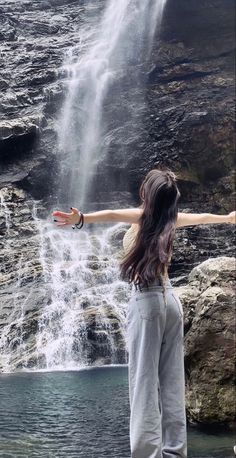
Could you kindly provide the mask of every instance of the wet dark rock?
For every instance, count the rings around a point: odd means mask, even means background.
[[[4,161],[10,162],[14,162],[23,154],[25,154],[25,150],[29,151],[34,147],[37,135],[38,130],[38,126],[34,123],[28,118],[21,118],[20,120],[18,119],[4,122],[0,122],[0,159],[4,165]]]

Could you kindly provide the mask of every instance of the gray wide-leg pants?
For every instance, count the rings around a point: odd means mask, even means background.
[[[185,409],[184,357],[183,338],[183,312],[182,305],[169,280],[166,283],[166,294],[164,298],[164,289],[157,280],[148,288],[144,288],[140,291],[133,286],[127,314],[126,329],[127,335],[126,339],[129,358],[129,389],[130,411],[130,436],[131,458],[171,458],[178,457],[187,458],[186,418]]]

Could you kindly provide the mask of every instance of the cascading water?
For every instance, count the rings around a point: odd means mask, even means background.
[[[105,124],[104,117],[104,105],[108,94],[120,79],[121,75],[125,75],[126,80],[130,78],[129,69],[132,64],[136,64],[146,58],[150,51],[157,24],[160,25],[164,7],[166,0],[110,0],[99,23],[89,34],[87,30],[81,32],[81,38],[80,49],[72,48],[64,69],[69,77],[67,96],[58,128],[59,138],[59,146],[67,160],[62,161],[65,176],[62,180],[62,199],[67,195],[68,202],[75,202],[83,208],[86,203],[86,199],[97,164],[104,160],[108,148],[104,140],[109,134],[109,130]]]
[[[127,362],[127,355],[125,351],[125,324],[126,306],[130,291],[128,285],[119,279],[118,259],[119,255],[119,244],[125,228],[123,224],[107,225],[98,224],[75,232],[70,228],[54,228],[52,223],[39,218],[36,203],[34,211],[34,219],[40,235],[40,256],[45,287],[49,296],[40,313],[36,338],[35,361],[34,368],[39,369],[65,369],[76,368],[90,364]],[[75,206],[87,213],[90,203],[89,196],[98,164],[102,164],[109,152],[109,138],[116,136],[116,130],[111,132],[106,120],[104,109],[109,94],[116,90],[119,81],[130,81],[130,67],[136,68],[137,64],[144,61],[149,55],[156,28],[160,24],[166,0],[109,0],[99,20],[90,27],[86,26],[80,30],[80,45],[72,48],[63,67],[60,72],[66,77],[66,97],[58,123],[58,146],[61,162],[60,188],[58,192],[58,208]],[[138,99],[133,102],[134,117],[139,103]],[[131,84],[135,84],[137,75],[135,71]],[[9,362],[6,370],[12,369]],[[2,340],[2,349],[6,344]]]
[[[106,358],[110,364],[116,363],[118,358],[118,350],[117,327],[119,322],[119,333],[124,337],[125,308],[128,296],[127,285],[120,281],[114,247],[112,242],[115,232],[119,233],[121,225],[99,231],[94,235],[85,231],[78,233],[56,230],[41,220],[38,220],[41,237],[41,261],[43,266],[45,283],[50,286],[51,300],[44,309],[39,325],[37,340],[38,357],[44,356],[46,369],[68,369],[81,367]],[[95,346],[99,347],[96,352]]]

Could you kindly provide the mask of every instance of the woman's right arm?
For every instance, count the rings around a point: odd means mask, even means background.
[[[104,222],[124,222],[132,224],[138,222],[142,212],[142,208],[128,208],[126,209],[104,210],[88,213],[83,213],[84,219],[84,224]],[[56,221],[58,226],[72,225],[78,223],[80,220],[80,213],[78,209],[71,207],[71,213],[67,213],[59,211],[54,211],[51,215],[58,218]]]

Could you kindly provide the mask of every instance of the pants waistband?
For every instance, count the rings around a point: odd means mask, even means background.
[[[163,286],[168,289],[171,288],[173,288],[173,286],[169,278],[162,282],[159,278],[157,278],[151,283],[150,283],[148,287],[145,286],[141,287],[141,290],[146,291],[153,289],[158,289],[162,290],[164,289]],[[133,283],[132,286],[132,290],[137,291],[139,291],[139,287],[137,286]]]

